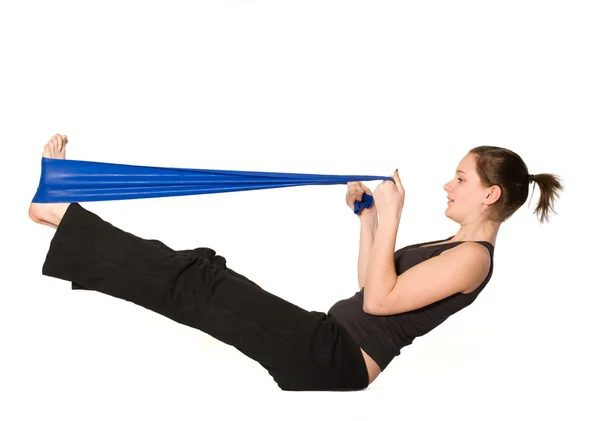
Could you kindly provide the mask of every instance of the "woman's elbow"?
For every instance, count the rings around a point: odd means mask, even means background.
[[[381,305],[365,301],[363,303],[363,311],[368,314],[375,315],[381,315],[382,313],[382,309]]]

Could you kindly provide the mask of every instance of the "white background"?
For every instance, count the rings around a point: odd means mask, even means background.
[[[598,385],[597,157],[591,148],[599,141],[600,9],[596,1],[266,1],[122,1],[53,2],[2,1],[0,8],[0,127],[4,138],[1,171],[3,201],[0,378],[0,420],[47,420],[282,419],[531,420],[554,415],[561,419],[598,419],[597,396]],[[406,349],[365,392],[281,392],[262,366],[209,336],[130,303],[91,291],[72,291],[68,282],[40,275],[53,230],[29,220],[27,210],[39,181],[41,153],[45,142],[56,132],[69,135],[67,158],[154,166],[388,176],[398,167],[407,195],[396,247],[446,238],[460,227],[444,215],[447,195],[443,188],[470,147],[493,144],[517,151],[533,173],[549,172],[561,176],[565,187],[548,224],[539,225],[533,212],[540,190],[502,226],[496,243],[494,277],[475,303]],[[144,238],[157,238],[174,248],[211,247],[227,258],[228,265],[270,291],[306,309],[323,311],[357,291],[358,219],[344,204],[345,185],[304,187],[184,197],[88,203],[83,206],[117,226]]]

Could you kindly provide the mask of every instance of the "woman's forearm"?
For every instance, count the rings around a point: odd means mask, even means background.
[[[395,286],[397,277],[394,262],[394,255],[396,239],[399,225],[399,218],[388,218],[379,221],[379,225],[374,238],[368,262],[365,279],[364,288],[364,305],[365,309],[375,309],[389,294]]]
[[[377,217],[375,215],[375,218],[367,219],[360,218],[360,240],[359,245],[358,268],[358,275],[359,287],[361,290],[364,286],[367,267],[370,257],[371,251],[378,225]]]

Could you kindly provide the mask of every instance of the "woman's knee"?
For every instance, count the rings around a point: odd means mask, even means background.
[[[213,266],[223,269],[227,268],[226,267],[226,259],[222,256],[218,255],[215,250],[207,247],[199,247],[192,250],[197,256],[201,258],[208,259]]]

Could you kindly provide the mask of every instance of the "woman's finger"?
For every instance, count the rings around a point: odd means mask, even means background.
[[[392,176],[392,177],[394,180],[394,182],[399,191],[403,190],[403,187],[398,173],[398,169],[397,168]]]
[[[363,194],[364,192],[365,191],[361,188],[357,186],[357,187],[350,189],[351,194]]]
[[[367,194],[371,195],[373,194],[369,188],[365,185],[361,183],[360,185],[364,192],[369,193]]]

